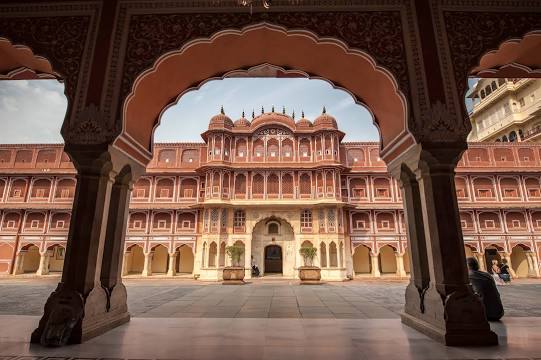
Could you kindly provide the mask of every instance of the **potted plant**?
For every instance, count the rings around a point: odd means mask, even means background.
[[[317,249],[312,246],[302,246],[299,251],[304,261],[304,266],[299,267],[299,277],[301,281],[301,284],[320,284],[321,276],[321,269],[318,267],[313,265],[313,261],[317,253]]]
[[[244,280],[245,272],[244,266],[241,266],[240,262],[241,258],[244,253],[244,247],[236,245],[232,245],[225,248],[226,253],[230,259],[232,266],[224,267],[223,272],[223,284],[244,284]]]

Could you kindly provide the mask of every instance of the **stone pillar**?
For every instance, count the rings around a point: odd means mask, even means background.
[[[537,258],[535,252],[531,251],[526,252],[526,254],[527,259],[528,263],[528,277],[540,278],[540,273],[538,265]]]
[[[328,268],[332,267],[330,265],[330,248],[327,243],[325,243],[326,257],[326,267]]]
[[[244,257],[245,263],[244,262],[245,272],[245,279],[250,279],[251,277],[251,264],[252,266],[251,259],[252,254],[251,251],[251,240],[252,242],[251,238],[250,241],[246,243],[245,244],[245,259]]]
[[[176,275],[176,271],[175,267],[176,263],[177,252],[176,251],[174,252],[169,254],[168,260],[169,260],[168,264],[168,268],[167,275],[168,276],[172,277]]]
[[[152,262],[153,252],[151,251],[152,252],[144,253],[144,265],[142,273],[142,276],[151,276],[152,274]]]
[[[397,252],[396,254],[397,272],[397,276],[402,278],[407,276],[404,265],[404,255]]]
[[[15,259],[15,263],[13,269],[13,273],[14,275],[23,274],[24,272],[24,266],[23,268],[24,262],[24,258],[26,251],[24,250],[20,250]]]
[[[485,272],[487,271],[486,267],[486,263],[484,254],[482,253],[474,253],[474,255],[477,260],[479,264],[480,270]]]
[[[123,256],[122,265],[122,276],[126,276],[129,274],[128,263],[128,256],[132,256],[130,252],[125,252]]]
[[[118,155],[108,144],[88,145],[75,145],[66,141],[65,150],[70,156],[77,171],[77,182],[61,282],[46,302],[43,315],[38,327],[32,334],[31,342],[51,346],[57,346],[69,343],[79,343],[98,335],[130,319],[126,312],[121,316],[110,311],[110,293],[101,286],[101,270],[111,199],[111,191],[119,165]],[[94,113],[89,111],[88,116]]]
[[[374,277],[380,277],[381,275],[379,267],[379,256],[372,253],[370,253],[371,265],[371,275]]]
[[[144,173],[144,168],[138,163],[132,161],[122,167],[114,179],[111,189],[109,208],[108,220],[106,224],[106,230],[101,268],[101,285],[105,289],[108,296],[107,310],[110,318],[117,323],[122,323],[129,320],[129,315],[127,305],[127,293],[124,285],[122,282],[122,275],[128,269],[123,269],[124,259],[124,248],[129,212],[129,201],[133,183],[137,177]]]
[[[36,274],[40,276],[49,274],[49,262],[51,254],[51,252],[47,250],[44,252],[40,252],[40,261],[38,269],[36,273]]]
[[[496,334],[490,330],[481,301],[472,291],[465,262],[465,255],[454,181],[454,169],[463,151],[466,147],[466,143],[446,144],[419,144],[411,147],[392,162],[389,166],[394,177],[399,176],[403,186],[405,212],[408,220],[408,232],[412,257],[412,276],[417,292],[409,286],[406,292],[406,302],[405,311],[401,316],[404,323],[447,345],[455,346],[462,345],[495,345],[498,341]],[[423,252],[427,255],[425,263]],[[423,231],[419,232],[421,224]],[[419,274],[421,279],[416,279]]]

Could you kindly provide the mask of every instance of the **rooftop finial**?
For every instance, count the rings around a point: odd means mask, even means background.
[[[284,114],[286,114],[286,109],[284,105],[283,108],[282,114],[286,115]]]
[[[224,115],[225,115],[224,109],[222,104],[221,108],[220,113]]]
[[[302,110],[301,115],[302,118],[305,118],[304,110]]]
[[[293,109],[292,116],[293,121],[295,118],[295,112]]]
[[[252,119],[256,118],[255,117],[255,111],[253,108],[252,115]]]
[[[242,114],[242,118],[245,118],[245,113],[243,109]]]
[[[271,112],[274,113],[275,111],[274,105],[272,105]]]
[[[261,114],[264,114],[264,108],[262,105],[261,110]]]
[[[326,108],[327,107],[323,106],[322,114],[326,114]]]

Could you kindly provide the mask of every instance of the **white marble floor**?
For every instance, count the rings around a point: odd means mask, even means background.
[[[18,356],[33,356],[33,360],[43,359],[47,357],[96,359],[101,358],[146,359],[244,359],[248,360],[269,359],[308,359],[312,360],[357,359],[385,360],[404,359],[541,359],[541,318],[505,318],[504,322],[491,324],[500,337],[500,346],[485,348],[456,348],[446,347],[403,325],[396,319],[327,319],[215,318],[135,318],[130,322],[84,344],[57,348],[47,348],[29,344],[28,339],[40,317],[4,315],[0,317],[0,360]]]

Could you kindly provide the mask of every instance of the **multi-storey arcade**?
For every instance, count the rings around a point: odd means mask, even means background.
[[[298,248],[309,244],[318,248],[317,262],[325,279],[341,280],[349,277],[406,276],[410,269],[401,196],[397,182],[389,176],[376,143],[342,143],[343,135],[332,116],[324,113],[313,122],[276,112],[263,113],[249,121],[243,117],[234,122],[222,112],[211,119],[208,130],[202,134],[205,143],[155,144],[155,158],[133,188],[125,247],[123,274],[185,276],[216,280],[220,277],[222,267],[228,264],[225,245],[237,244],[245,247],[244,263],[248,270],[252,262],[258,264],[264,274],[278,273],[291,278],[296,276],[295,268],[301,264]],[[538,277],[541,243],[541,145],[494,144],[471,144],[457,167],[456,185],[466,252],[479,258],[483,266],[495,258],[507,257],[518,277]],[[61,145],[5,145],[0,148],[0,193],[1,199],[0,272],[13,274],[34,273],[40,275],[61,271],[75,185],[74,170]]]

